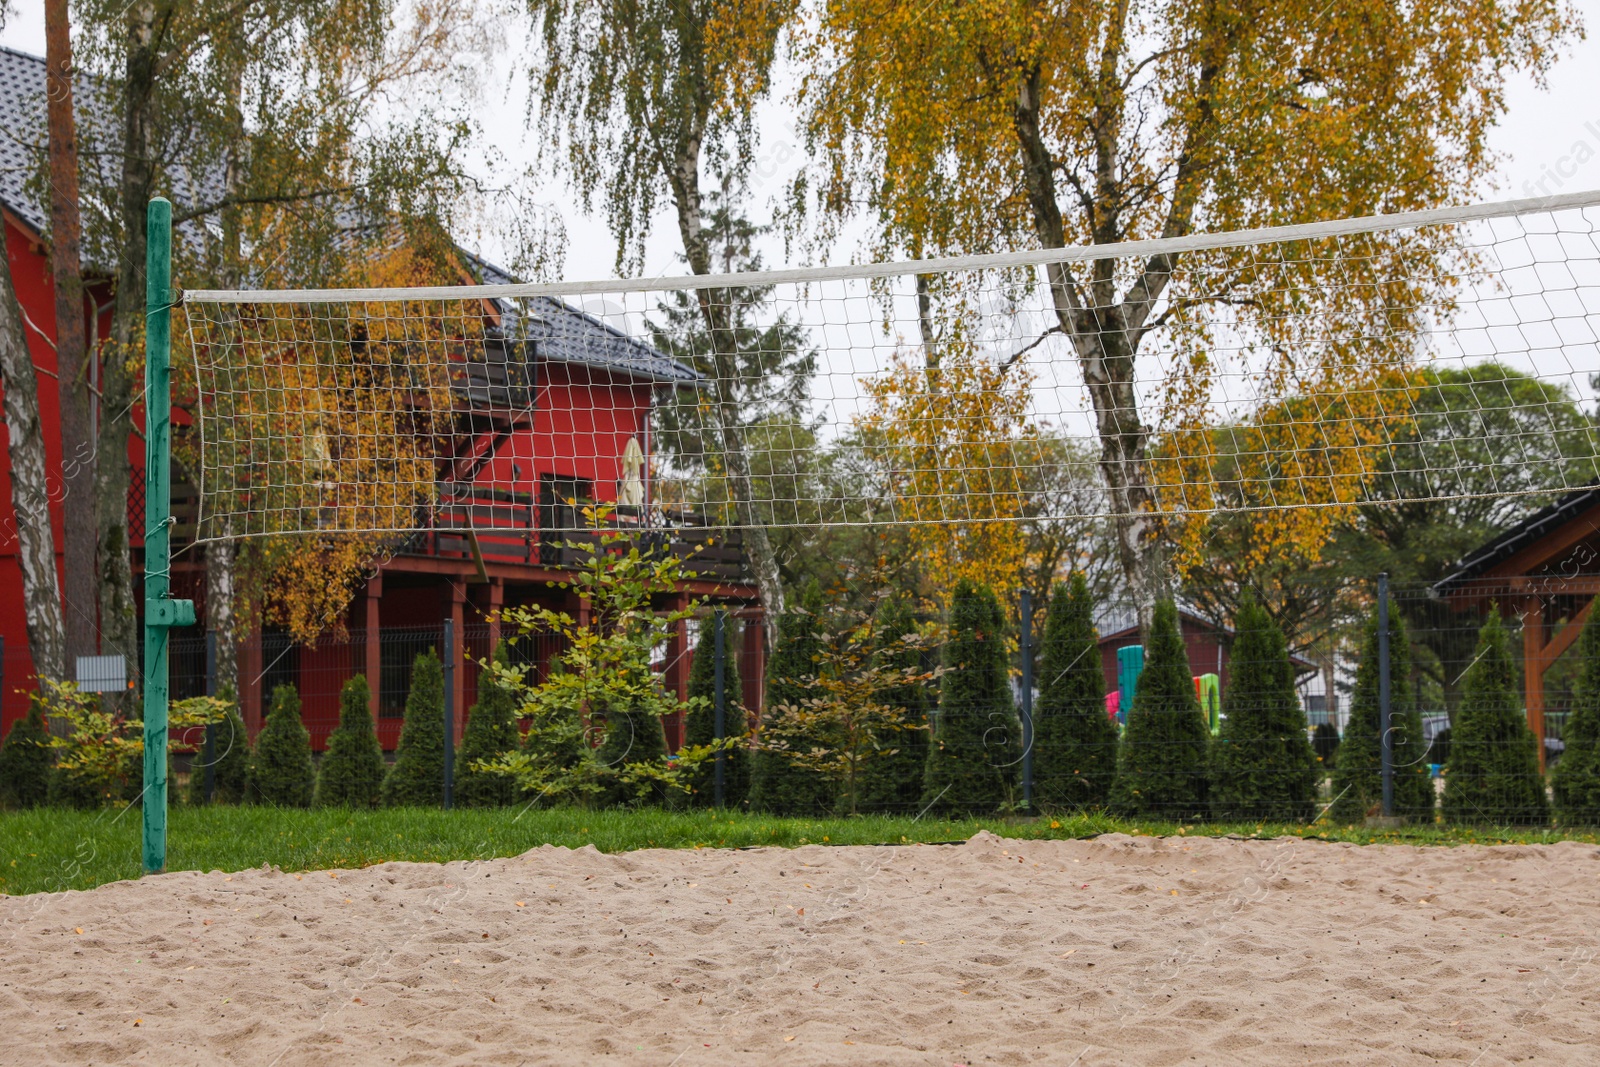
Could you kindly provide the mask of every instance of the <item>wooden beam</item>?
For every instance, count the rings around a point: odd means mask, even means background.
[[[381,603],[383,592],[382,576],[379,574],[370,579],[366,585],[364,598],[365,618],[365,645],[364,650],[365,670],[369,687],[369,707],[376,732],[380,715],[381,699]]]
[[[1536,739],[1540,771],[1544,770],[1544,725],[1543,658],[1544,646],[1543,601],[1540,597],[1530,596],[1521,600],[1520,609],[1523,631],[1524,656],[1525,706],[1528,724]]]
[[[1600,503],[1569,519],[1546,535],[1497,564],[1481,576],[1485,578],[1525,575],[1549,564],[1552,559],[1572,549],[1587,538],[1600,534]]]
[[[1595,601],[1591,599],[1543,648],[1541,652],[1542,660],[1540,669],[1547,669],[1576,641],[1588,619]]]

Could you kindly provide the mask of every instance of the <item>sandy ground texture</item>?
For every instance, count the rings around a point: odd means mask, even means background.
[[[604,853],[545,847],[511,859],[438,865],[394,863],[351,872],[177,873],[77,892],[0,899],[0,1063],[437,1064],[1083,1064],[1600,1064],[1600,848],[1590,845],[1441,848],[1112,836],[1077,842],[1017,842],[983,834],[963,845]]]

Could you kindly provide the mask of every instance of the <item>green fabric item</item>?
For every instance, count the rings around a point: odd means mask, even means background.
[[[1564,750],[1549,773],[1557,821],[1564,826],[1600,826],[1600,612],[1592,612],[1576,644],[1575,653],[1579,662],[1574,698],[1562,731]]]
[[[765,708],[797,704],[813,695],[808,679],[815,676],[822,651],[821,630],[822,599],[819,584],[811,579],[802,590],[797,602],[778,621],[778,646],[769,661],[765,697]],[[812,816],[827,814],[832,810],[835,790],[831,782],[775,750],[762,748],[758,734],[751,756],[750,810],[779,815]]]
[[[1150,629],[1145,639],[1145,662],[1133,704],[1128,713],[1112,795],[1112,809],[1127,816],[1148,816],[1177,821],[1199,820],[1208,813],[1208,727],[1197,700],[1175,605],[1170,600],[1156,604]]]
[[[44,804],[48,801],[53,752],[49,745],[49,733],[38,704],[31,704],[26,716],[14,723],[0,747],[0,808],[30,808]]]
[[[929,749],[921,804],[922,810],[942,814],[990,814],[1008,802],[1019,757],[1020,728],[1010,691],[1004,615],[989,587],[961,578],[953,590],[949,616],[949,634],[944,650],[939,704]]]
[[[348,680],[340,691],[340,724],[329,736],[319,769],[315,798],[316,806],[343,806],[358,809],[370,809],[378,805],[385,773],[385,767],[381,745],[376,735],[370,706],[371,692],[365,675],[357,674]]]
[[[1223,699],[1225,716],[1211,751],[1209,800],[1213,817],[1219,820],[1293,822],[1307,821],[1315,816],[1320,767],[1308,737],[1308,728],[1294,684],[1294,675],[1285,637],[1266,609],[1247,601],[1236,614],[1231,655],[1231,683]]]
[[[707,616],[698,621],[698,636],[688,682],[688,696],[691,702],[702,699],[704,703],[693,707],[685,714],[685,744],[691,746],[709,745],[715,740],[715,617]],[[724,620],[724,670],[725,728],[730,735],[743,731],[746,720],[736,651],[740,634],[738,621],[729,616]],[[742,745],[724,754],[724,806],[729,809],[742,809],[748,797],[750,767]],[[702,808],[714,805],[714,760],[698,766],[690,775],[688,783],[692,791],[684,800],[688,806]]]
[[[439,806],[443,804],[444,686],[442,661],[436,651],[429,649],[416,657],[395,759],[384,779],[381,791],[382,806]]]
[[[248,773],[247,795],[251,801],[281,807],[309,807],[312,803],[316,778],[311,751],[309,734],[302,721],[300,699],[294,686],[280,685],[274,689],[266,722],[257,738]]]
[[[903,709],[909,722],[921,728],[886,733],[879,743],[893,747],[894,753],[865,762],[857,811],[914,815],[919,809],[928,755],[930,732],[928,727],[930,694],[926,683],[910,682],[882,690],[877,697],[882,704]],[[924,668],[920,649],[889,647],[916,632],[916,619],[904,597],[889,597],[878,608],[874,631],[879,650],[877,669],[922,675]]]
[[[1381,812],[1382,789],[1379,691],[1380,671],[1378,613],[1375,606],[1366,624],[1348,722],[1335,759],[1330,816],[1335,822],[1352,823]],[[1390,679],[1391,714],[1394,725],[1393,758],[1395,773],[1395,813],[1429,825],[1434,821],[1434,788],[1427,765],[1430,761],[1411,677],[1411,650],[1406,627],[1397,610],[1390,609]]]
[[[1048,604],[1037,677],[1039,690],[1034,712],[1033,792],[1036,804],[1046,810],[1098,809],[1107,805],[1115,776],[1117,729],[1106,713],[1103,662],[1093,621],[1094,605],[1083,573],[1074,573],[1068,583],[1057,583]]]
[[[518,720],[520,707],[516,690],[505,683],[492,671],[484,670],[479,675],[477,700],[470,711],[457,764],[454,798],[459,805],[471,807],[498,807],[513,804],[519,795],[516,780],[510,776],[473,770],[474,763],[493,760],[516,751],[521,741]],[[509,651],[502,642],[493,652],[494,662],[502,667],[509,666]]]
[[[1442,805],[1444,818],[1451,823],[1536,825],[1547,822],[1549,814],[1542,776],[1539,771],[1537,741],[1527,725],[1508,638],[1496,607],[1481,631],[1477,653],[1462,682],[1463,697],[1452,722],[1452,740]]]

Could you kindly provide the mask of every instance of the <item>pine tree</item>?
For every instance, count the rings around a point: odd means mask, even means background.
[[[765,698],[766,713],[774,716],[783,705],[796,705],[812,696],[812,689],[807,680],[815,675],[823,647],[820,634],[822,601],[819,584],[813,579],[807,583],[798,599],[778,621],[779,646],[769,662]],[[816,816],[832,811],[834,790],[826,779],[776,750],[762,747],[759,732],[751,756],[750,810],[780,815]]]
[[[279,685],[273,691],[269,713],[256,742],[249,766],[247,793],[252,801],[280,807],[309,807],[312,802],[316,778],[311,752],[309,734],[301,718],[301,704],[297,691],[291,685]]]
[[[381,802],[383,806],[439,806],[443,800],[444,692],[443,665],[436,651],[430,649],[416,656],[395,760],[383,780]]]
[[[230,705],[222,721],[215,723],[213,755],[213,794],[215,802],[237,804],[245,800],[250,758],[250,748],[246,726],[236,707]],[[205,805],[205,754],[203,746],[192,764],[185,800],[189,805]]]
[[[1379,697],[1380,673],[1378,614],[1376,606],[1367,621],[1345,734],[1339,744],[1331,787],[1333,798],[1329,811],[1335,822],[1354,822],[1380,810],[1382,795],[1382,764]],[[1390,692],[1394,777],[1394,812],[1428,824],[1433,822],[1435,793],[1426,760],[1426,743],[1411,677],[1410,643],[1404,623],[1398,612],[1390,609]]]
[[[1548,811],[1543,779],[1539,771],[1537,741],[1526,722],[1506,633],[1496,607],[1481,631],[1475,658],[1462,680],[1463,697],[1452,722],[1453,735],[1442,805],[1445,819],[1452,823],[1541,824],[1547,821]]]
[[[1008,800],[1014,767],[1017,759],[1020,730],[1011,695],[1002,610],[991,589],[963,577],[954,586],[950,610],[949,634],[944,652],[939,706],[929,747],[921,805],[926,811],[957,814],[990,814]]]
[[[1039,694],[1034,713],[1033,789],[1037,802],[1046,809],[1104,807],[1109,799],[1116,768],[1117,729],[1106,714],[1103,665],[1093,621],[1094,606],[1083,573],[1074,573],[1069,583],[1057,583],[1048,606],[1038,675]]]
[[[1231,655],[1231,684],[1223,697],[1225,716],[1218,739],[1212,744],[1209,799],[1213,818],[1228,820],[1306,821],[1313,817],[1320,770],[1294,683],[1294,674],[1285,637],[1265,608],[1247,601],[1237,613]]]
[[[49,744],[49,733],[38,704],[33,701],[25,717],[16,721],[0,746],[0,808],[29,808],[45,804],[48,799],[53,754]]]
[[[1571,709],[1562,729],[1564,750],[1549,775],[1557,821],[1564,826],[1600,826],[1600,612],[1592,612],[1577,641],[1578,674]]]
[[[1154,816],[1177,821],[1203,818],[1208,810],[1208,758],[1209,728],[1198,704],[1175,605],[1170,600],[1156,604],[1150,630],[1145,639],[1145,663],[1127,719],[1112,794],[1112,808],[1128,816]]]
[[[518,793],[517,783],[511,776],[473,770],[474,764],[481,761],[493,761],[518,749],[521,740],[518,722],[519,704],[515,690],[492,670],[484,670],[479,676],[477,701],[472,708],[464,732],[454,791],[456,803],[470,807],[501,807],[515,803]],[[502,642],[493,652],[494,663],[502,667],[510,666],[508,647]]]
[[[866,763],[866,780],[862,785],[858,810],[863,812],[914,813],[919,809],[928,755],[930,732],[928,725],[929,694],[927,685],[919,680],[885,689],[877,698],[884,704],[904,709],[910,722],[918,728],[897,731],[891,739],[896,752]],[[903,597],[889,597],[880,605],[874,627],[879,656],[877,668],[891,672],[923,674],[924,670],[921,649],[895,645],[916,632],[916,619]]]
[[[329,736],[318,774],[314,804],[319,807],[340,806],[363,810],[375,807],[378,803],[385,774],[385,767],[381,745],[375,733],[370,704],[371,692],[365,675],[357,674],[350,678],[340,690],[340,724]]]
[[[688,697],[693,705],[685,716],[685,744],[691,746],[710,745],[715,739],[715,616],[706,616],[699,621],[697,643],[688,680]],[[738,657],[734,654],[736,630],[730,616],[724,620],[725,663],[724,670],[725,728],[730,735],[743,731],[746,717],[742,704]],[[744,805],[749,789],[749,767],[743,745],[727,751],[724,756],[724,807],[738,809]],[[715,798],[715,761],[707,761],[694,769],[688,783],[693,791],[686,801],[691,807],[711,807]]]

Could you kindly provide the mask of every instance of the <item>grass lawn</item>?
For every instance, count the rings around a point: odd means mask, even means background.
[[[1081,838],[1106,833],[1291,836],[1363,843],[1400,842],[1417,844],[1534,843],[1571,839],[1600,842],[1596,834],[1513,829],[1418,827],[1379,831],[1321,825],[1223,824],[1178,825],[1078,815],[1027,820],[1000,818],[953,820],[879,816],[813,820],[718,812],[544,810],[475,810],[399,809],[363,812],[218,806],[207,808],[174,807],[169,820],[168,869],[237,870],[271,864],[287,871],[359,867],[394,860],[430,862],[512,856],[545,843],[575,847],[590,844],[606,852],[646,848],[793,846],[808,844],[894,844],[964,840],[982,828],[1014,839]],[[0,894],[82,889],[139,875],[140,811],[83,812],[48,809],[0,813]]]

